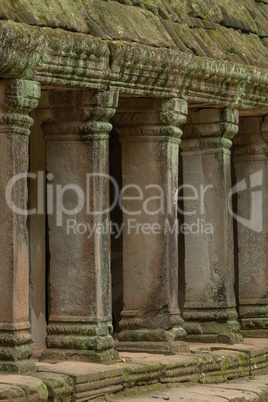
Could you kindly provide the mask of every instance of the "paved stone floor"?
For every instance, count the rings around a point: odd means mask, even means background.
[[[41,381],[47,386],[50,401],[87,401],[91,400],[104,401],[127,400],[131,402],[140,401],[144,402],[171,401],[231,401],[235,402],[246,401],[268,401],[268,338],[247,338],[244,342],[233,345],[219,344],[189,343],[191,353],[167,356],[142,353],[120,353],[120,359],[113,364],[109,365],[71,361],[53,362],[38,362],[44,346],[40,345],[33,345],[33,358],[36,362],[38,370],[33,386],[40,392]],[[25,386],[26,379],[20,378],[20,387]],[[0,383],[6,383],[8,379],[0,379]]]
[[[209,401],[213,402],[230,401],[234,402],[259,401],[268,401],[268,376],[258,376],[253,378],[234,381],[221,384],[209,385],[200,385],[196,384],[184,385],[174,389],[166,390],[159,392],[153,392],[149,395],[142,395],[138,397],[128,398],[120,398],[116,400],[127,400],[131,402],[155,402],[168,401],[172,402],[183,401],[188,402],[192,401],[197,402]]]

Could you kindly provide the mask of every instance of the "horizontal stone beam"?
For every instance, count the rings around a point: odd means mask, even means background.
[[[239,64],[235,64],[230,61],[194,56],[189,53],[163,47],[146,46],[128,42],[103,40],[87,34],[70,32],[57,28],[39,27],[11,21],[0,21],[0,38],[1,42],[0,57],[0,78],[13,78],[34,79],[44,85],[63,86],[102,90],[108,87],[121,93],[155,97],[170,97],[185,96],[192,105],[219,105],[223,107],[231,106],[239,109],[268,108],[268,75],[267,70]]]

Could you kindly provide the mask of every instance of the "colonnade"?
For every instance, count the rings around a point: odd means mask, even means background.
[[[41,359],[61,360],[66,359],[104,362],[117,360],[112,335],[110,256],[110,231],[99,229],[109,226],[109,154],[108,143],[112,117],[122,145],[122,183],[124,190],[120,200],[123,213],[123,288],[124,307],[121,315],[118,351],[159,353],[184,353],[188,351],[187,340],[239,342],[241,330],[245,336],[265,334],[268,326],[267,245],[267,218],[265,213],[268,127],[266,116],[239,117],[239,110],[227,108],[211,108],[189,109],[185,97],[164,99],[119,97],[117,92],[99,92],[91,90],[50,90],[49,95],[49,116],[42,125],[46,146],[47,176],[50,184],[57,188],[57,198],[48,199],[47,206],[49,252],[49,317],[46,346]],[[1,133],[2,137],[0,187],[2,222],[1,228],[0,311],[0,371],[27,373],[35,369],[31,359],[28,308],[28,239],[26,222],[27,198],[27,176],[14,181],[14,176],[28,171],[28,139],[32,120],[27,114],[37,106],[40,90],[39,83],[23,80],[1,80],[0,85]],[[178,227],[185,231],[185,304],[182,313],[178,306]],[[66,232],[67,219],[99,228],[90,238]],[[184,225],[182,229],[177,219],[179,190],[178,173],[183,168],[183,193]],[[203,226],[198,233],[191,231],[192,225],[202,221]],[[178,166],[180,146],[182,150],[183,167]],[[135,227],[142,230],[130,230],[129,221],[135,221]],[[236,258],[238,273],[235,294],[235,262]],[[237,187],[233,187],[231,169],[236,177]],[[57,205],[59,196],[63,207],[59,215]],[[73,191],[65,192],[71,182]],[[237,206],[236,211],[232,205],[233,198]],[[90,173],[95,180],[87,180]]]

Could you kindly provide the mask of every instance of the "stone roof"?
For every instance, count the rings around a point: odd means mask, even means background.
[[[172,97],[187,98],[190,107],[221,107],[238,108],[241,114],[268,114],[268,57],[267,53],[268,39],[268,0],[257,1],[251,0],[130,0],[110,1],[98,0],[0,0],[0,77],[38,81],[45,88],[61,87],[119,91],[122,96]]]
[[[168,48],[191,53],[196,56],[225,60],[241,64],[267,68],[268,63],[268,0],[120,0],[116,1],[94,0],[1,0],[0,7],[0,19],[26,23],[26,24],[44,27],[59,28],[69,31],[82,33],[91,35],[107,41],[117,40],[164,48]]]

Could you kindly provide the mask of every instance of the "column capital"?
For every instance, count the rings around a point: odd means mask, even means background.
[[[29,135],[31,130],[29,130],[33,123],[33,119],[27,114],[33,109],[37,107],[41,92],[41,87],[39,83],[35,81],[11,79],[13,80],[4,80],[0,81],[0,133],[12,134]]]
[[[82,139],[93,140],[98,140],[107,139],[112,126],[109,122],[110,118],[114,115],[118,102],[118,93],[106,91],[104,92],[96,92],[89,90],[83,91],[53,91],[49,98],[50,112],[50,116],[47,121],[43,123],[42,127],[45,133],[45,140],[75,140],[79,141]]]
[[[238,134],[235,138],[234,143],[234,153],[235,157],[255,157],[258,155],[262,155],[267,154],[268,150],[268,116],[256,116],[254,117],[242,117],[240,120],[239,130]]]
[[[232,145],[232,141],[228,139],[219,137],[206,137],[202,138],[188,139],[183,139],[180,147],[183,151],[184,152],[190,152],[201,151],[214,152],[216,148],[216,150],[224,150],[229,151]]]
[[[117,130],[120,136],[120,141],[168,141],[172,140],[178,142],[182,134],[180,127],[186,122],[188,110],[187,101],[183,98],[173,98],[163,99],[141,98],[134,98],[128,99],[122,98],[119,102],[118,110],[114,118]]]
[[[262,135],[266,143],[268,143],[268,116],[264,116],[262,119],[262,123],[261,128]]]
[[[235,135],[238,131],[239,118],[239,114],[238,110],[226,108],[222,109],[217,108],[213,109],[212,108],[208,109],[193,109],[189,111],[188,119],[184,127],[184,136],[190,139],[195,138],[218,137],[231,140]]]

